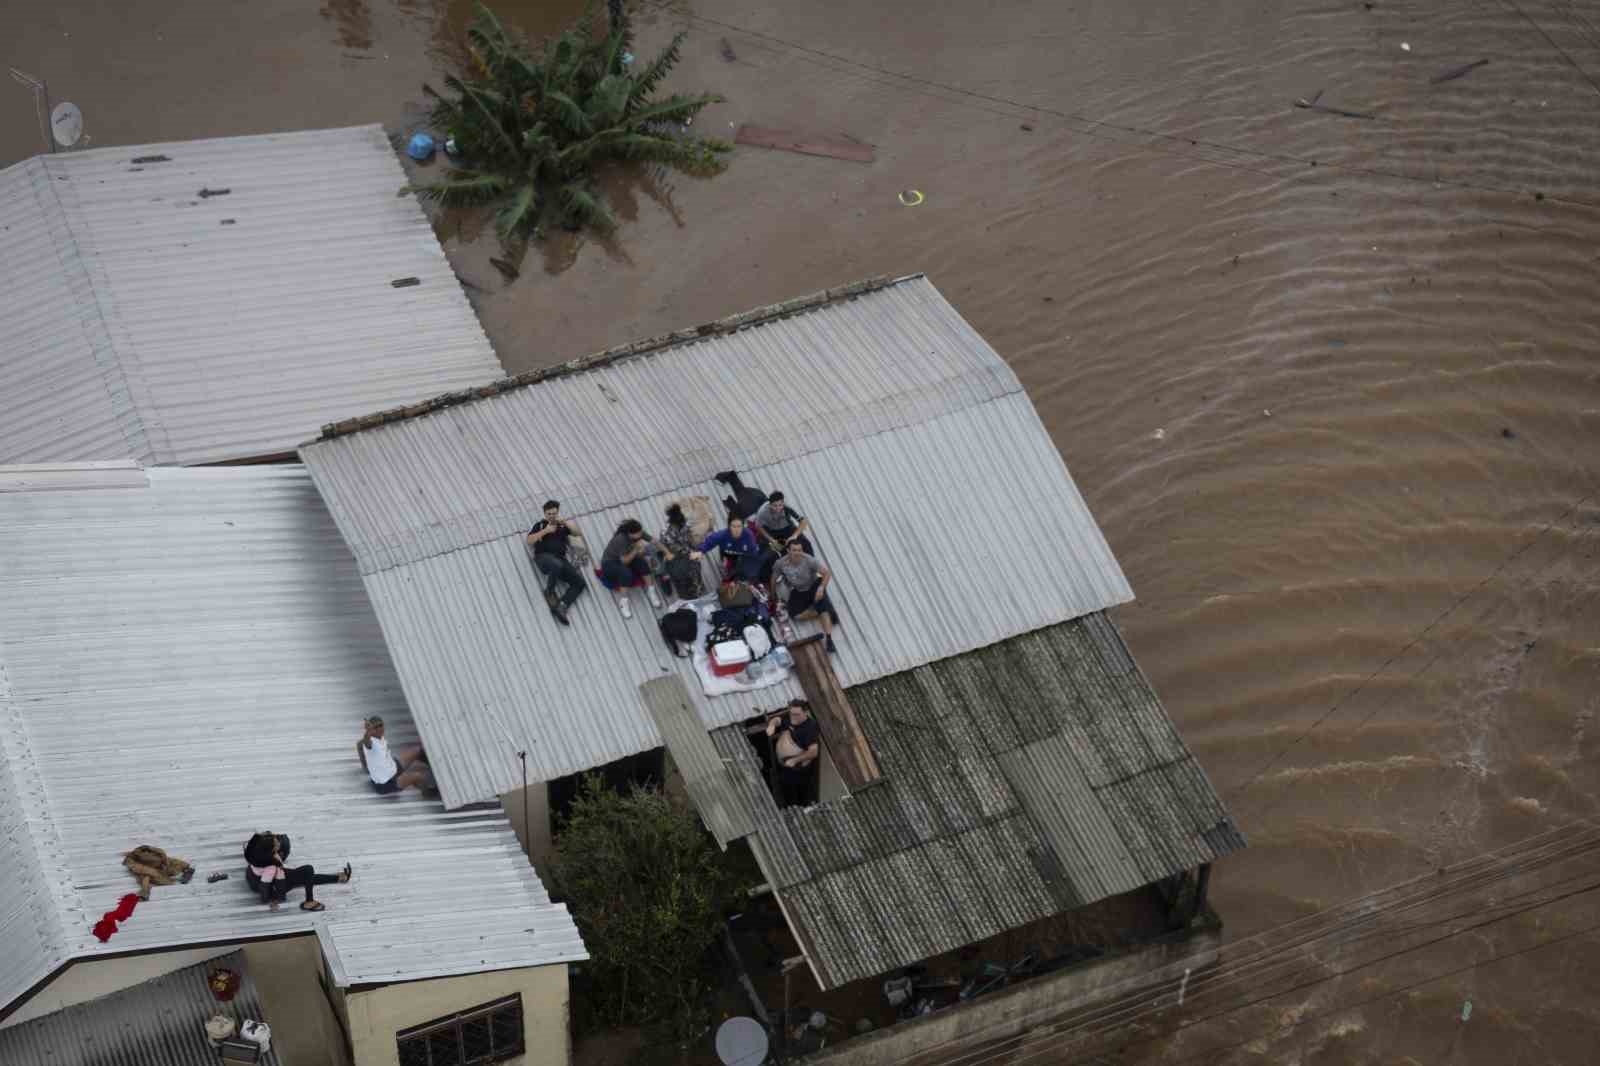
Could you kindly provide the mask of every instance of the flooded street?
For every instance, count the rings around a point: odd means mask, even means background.
[[[1116,621],[1252,844],[1217,868],[1212,898],[1235,939],[1600,811],[1600,609],[1596,609],[1600,484],[1593,470],[1600,381],[1600,6],[1580,0],[1281,0],[1219,5],[1180,1],[811,3],[696,0],[641,9],[641,55],[688,28],[683,62],[668,87],[726,95],[695,126],[729,136],[743,121],[872,143],[873,164],[741,147],[718,179],[620,177],[607,186],[625,225],[606,244],[563,237],[534,248],[509,286],[489,264],[493,241],[444,221],[440,231],[504,364],[521,371],[875,274],[925,273],[1019,373],[1140,597]],[[466,5],[424,0],[0,4],[2,56],[82,107],[92,147],[373,122],[407,133],[467,17]],[[1408,974],[1406,984],[1452,969],[1456,975],[1386,998],[1370,971],[1284,998],[1280,1034],[1206,1056],[1255,1032],[1221,1025],[1116,1061],[1477,1064],[1593,1063],[1600,1022],[1594,935],[1574,935],[1600,921],[1599,891],[1479,931]],[[0,94],[0,166],[37,152],[40,140],[28,90],[9,81]],[[516,1],[497,8],[506,20],[538,33],[561,26],[581,4]]]

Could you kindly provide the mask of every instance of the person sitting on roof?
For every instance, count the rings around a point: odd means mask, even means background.
[[[373,716],[365,719],[363,736],[356,746],[358,757],[369,775],[374,789],[380,794],[392,794],[411,787],[433,789],[435,785],[431,770],[419,744],[391,750],[385,738],[385,725],[382,716]]]
[[[694,558],[695,544],[685,513],[679,504],[673,503],[666,510],[667,525],[663,531],[658,542],[662,560],[662,586],[665,593],[686,600],[698,598],[702,593],[702,575],[700,566]]]
[[[766,735],[775,738],[774,753],[779,763],[780,800],[782,806],[806,807],[816,803],[819,776],[820,730],[810,714],[809,701],[796,698],[782,711],[767,720]]]
[[[652,607],[658,608],[662,606],[645,553],[653,543],[653,539],[636,518],[627,518],[620,523],[602,554],[601,575],[606,584],[615,591],[617,605],[624,618],[632,618],[627,588],[635,584],[643,584]]]
[[[786,504],[784,492],[774,491],[767,497],[767,501],[757,510],[752,526],[765,545],[781,556],[791,541],[798,541],[807,555],[815,555],[814,548],[805,534],[809,531],[809,520],[796,510]]]
[[[798,538],[788,542],[785,555],[773,566],[768,598],[772,603],[784,602],[790,617],[797,621],[818,620],[825,637],[826,650],[831,654],[836,651],[832,628],[838,617],[825,592],[831,582],[831,570],[814,557],[805,553]],[[777,589],[780,582],[788,589],[787,601],[777,600]]]
[[[534,564],[547,578],[545,597],[552,614],[561,625],[570,625],[568,611],[587,588],[582,575],[569,558],[569,543],[575,540],[581,548],[584,543],[582,534],[572,522],[560,516],[560,503],[555,500],[547,500],[543,506],[543,518],[532,526],[526,540],[533,553]],[[556,591],[557,583],[564,583],[567,587],[565,594],[558,601]]]
[[[349,882],[353,874],[352,867],[347,863],[338,875],[316,874],[311,864],[288,869],[283,865],[291,850],[288,836],[264,831],[253,835],[243,849],[247,865],[246,880],[250,887],[275,912],[291,887],[303,887],[305,896],[300,909],[308,911],[323,911],[325,906],[313,898],[313,887],[317,885]]]
[[[755,534],[747,528],[743,518],[736,513],[729,516],[726,528],[714,531],[701,542],[697,551],[691,554],[691,559],[698,560],[706,553],[714,549],[720,550],[724,564],[738,579],[752,582],[759,581],[761,566],[761,550]]]

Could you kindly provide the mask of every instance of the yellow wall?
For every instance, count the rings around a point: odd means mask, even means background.
[[[568,985],[566,964],[545,966],[392,984],[366,991],[350,992],[346,997],[356,1066],[398,1066],[397,1032],[459,1011],[468,1010],[515,993],[521,993],[527,1054],[508,1061],[517,1066],[567,1066],[570,1053],[568,1025]]]

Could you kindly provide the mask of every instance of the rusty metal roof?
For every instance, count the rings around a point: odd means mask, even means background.
[[[777,808],[742,727],[719,728],[712,735],[719,751],[740,774],[719,802],[747,810],[757,826],[750,842],[825,988],[887,971],[1193,868],[1244,846],[1244,840],[1128,651],[1113,623],[1099,612],[850,688],[850,700],[883,770],[882,782],[860,793],[802,810]]]

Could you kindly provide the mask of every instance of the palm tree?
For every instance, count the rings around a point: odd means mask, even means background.
[[[445,77],[443,94],[424,84],[424,91],[434,102],[431,121],[454,137],[462,164],[450,167],[439,181],[407,186],[405,190],[447,205],[497,204],[496,229],[504,243],[511,244],[540,233],[547,218],[574,230],[585,225],[606,233],[616,226],[614,215],[596,193],[592,178],[597,167],[617,161],[653,163],[700,176],[723,171],[733,146],[724,140],[687,134],[687,123],[706,106],[723,100],[714,94],[653,96],[677,61],[685,34],[678,33],[667,48],[647,64],[631,64],[632,28],[625,14],[600,35],[590,13],[536,53],[481,3],[467,32],[468,71]]]

